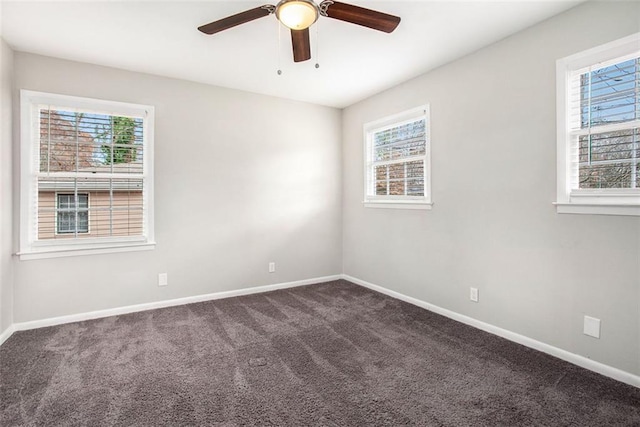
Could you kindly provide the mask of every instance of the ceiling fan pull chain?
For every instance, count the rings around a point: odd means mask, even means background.
[[[278,69],[277,70],[277,74],[280,75],[282,74],[281,65],[281,26],[280,21],[276,20],[276,21],[278,28],[278,34],[277,55],[277,65]]]
[[[315,68],[317,69],[320,67],[319,62],[319,23],[318,21],[315,25],[316,35],[315,39],[316,45],[315,54],[317,61],[316,59]]]

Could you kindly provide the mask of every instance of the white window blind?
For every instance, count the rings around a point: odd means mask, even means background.
[[[23,128],[26,132],[22,153],[23,165],[28,165],[27,170],[23,171],[22,214],[24,225],[21,237],[21,252],[28,253],[115,247],[152,242],[152,186],[151,161],[152,107],[23,91]]]
[[[589,189],[640,189],[640,54],[625,58],[619,58],[609,64],[600,64],[571,72],[569,79],[569,121],[571,146],[570,185],[572,190]]]
[[[366,179],[365,202],[389,203],[424,203],[429,201],[428,180],[428,157],[429,151],[428,140],[427,105],[365,125],[365,140],[367,157],[365,174]]]

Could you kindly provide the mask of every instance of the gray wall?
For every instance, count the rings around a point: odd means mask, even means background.
[[[13,67],[13,52],[2,38],[0,38],[0,334],[6,330],[12,323],[13,319],[13,268],[11,255],[12,251],[12,119],[12,89]]]
[[[153,251],[98,255],[14,262],[15,286],[15,322],[19,322],[188,296],[319,277],[341,273],[341,117],[340,110],[188,82],[15,52],[14,111],[18,111],[18,89],[24,89],[155,105],[155,229],[157,248]],[[169,287],[157,287],[157,274],[168,272]],[[267,264],[276,261],[277,272],[269,274]]]
[[[640,2],[586,3],[493,45],[343,110],[343,233],[344,273],[636,374],[640,374],[640,217],[558,215],[552,205],[556,195],[556,124],[555,59],[640,31]],[[435,204],[431,212],[363,208],[363,123],[430,102],[432,127],[433,200]],[[584,314],[602,319],[602,332],[599,340],[581,334]],[[470,286],[480,288],[480,303],[469,302]]]

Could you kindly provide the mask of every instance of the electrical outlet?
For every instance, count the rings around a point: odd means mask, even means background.
[[[584,319],[583,334],[596,338],[600,339],[600,323],[601,323],[600,319],[599,319],[584,315]]]
[[[268,269],[269,273],[272,273],[276,271],[276,269],[275,262],[269,262]]]
[[[158,276],[158,286],[167,286],[168,284],[168,274],[166,273],[160,273]]]
[[[470,300],[474,302],[478,302],[479,300],[479,293],[478,288],[471,287],[470,290]]]

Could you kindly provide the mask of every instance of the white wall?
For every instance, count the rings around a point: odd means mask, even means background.
[[[343,111],[343,233],[344,273],[635,374],[640,374],[640,243],[640,217],[558,215],[555,211],[556,167],[555,59],[640,31],[640,2],[586,3],[495,44],[350,107]],[[423,211],[363,208],[363,123],[430,102],[432,127],[433,211]],[[599,340],[581,334],[584,314],[602,319],[602,334]],[[469,286],[480,288],[480,303],[469,302]]]
[[[0,335],[12,324],[13,316],[13,268],[11,255],[12,251],[12,132],[12,89],[13,67],[13,52],[4,40],[0,37]]]
[[[339,110],[205,85],[16,52],[15,56],[14,111],[18,111],[18,89],[24,89],[155,105],[155,232],[157,247],[154,251],[23,261],[15,261],[15,323],[168,299],[339,274],[341,270],[341,116]],[[159,272],[168,272],[169,286],[160,288],[156,285]],[[276,261],[277,272],[267,273],[269,261]]]

